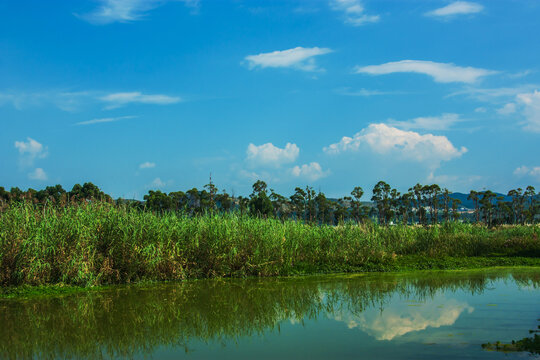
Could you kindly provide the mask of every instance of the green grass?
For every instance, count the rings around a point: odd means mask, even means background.
[[[476,225],[453,223],[429,227],[399,226],[383,227],[375,224],[330,226],[315,226],[298,222],[256,218],[232,214],[191,217],[170,213],[160,215],[131,209],[119,208],[103,202],[85,205],[60,208],[35,206],[28,204],[13,205],[0,214],[0,284],[3,288],[30,285],[66,284],[84,287],[145,281],[180,280],[190,278],[264,276],[277,276],[329,272],[378,271],[397,271],[421,269],[455,269],[491,266],[540,266],[540,226],[514,226],[491,229]]]

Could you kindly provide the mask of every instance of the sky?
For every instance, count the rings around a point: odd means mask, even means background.
[[[0,186],[38,189],[58,183],[69,189],[76,183],[92,182],[114,197],[141,198],[152,188],[168,192],[202,187],[211,177],[216,186],[236,195],[249,195],[252,183],[260,178],[279,193],[290,195],[296,186],[312,186],[332,197],[345,196],[357,185],[369,192],[380,179],[403,192],[416,183],[436,183],[453,191],[490,190],[501,192],[529,185],[540,187],[540,2],[536,0],[449,1],[445,0],[327,0],[323,1],[97,0],[63,1],[21,0],[0,2]]]

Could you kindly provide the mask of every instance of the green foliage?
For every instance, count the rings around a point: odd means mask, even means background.
[[[173,212],[155,213],[128,207],[115,206],[104,202],[92,202],[63,207],[41,206],[25,202],[12,204],[0,214],[0,285],[36,285],[60,283],[85,286],[134,282],[144,280],[171,280],[208,277],[269,276],[332,271],[383,270],[396,270],[406,263],[412,257],[423,262],[437,261],[437,268],[449,268],[446,258],[482,257],[491,259],[489,265],[508,264],[502,261],[509,258],[540,258],[540,226],[511,226],[492,228],[468,224],[450,223],[426,227],[398,225],[386,227],[371,223],[361,224],[345,223],[339,226],[315,225],[289,220],[265,219],[234,214],[208,214],[200,216],[190,216]]]

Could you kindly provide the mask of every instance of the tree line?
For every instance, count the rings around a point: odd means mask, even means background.
[[[489,190],[479,191],[471,190],[467,197],[473,204],[473,209],[463,211],[461,200],[452,196],[451,191],[436,184],[425,185],[417,184],[402,193],[383,181],[379,181],[372,190],[371,201],[363,201],[364,190],[358,186],[351,191],[350,195],[335,199],[328,199],[323,192],[314,190],[312,186],[296,187],[294,193],[288,197],[282,195],[269,188],[264,181],[258,180],[252,186],[252,193],[247,197],[230,195],[224,190],[220,191],[211,181],[201,189],[193,188],[186,191],[177,191],[166,193],[159,190],[150,190],[144,197],[144,201],[128,200],[119,198],[115,200],[92,183],[76,184],[70,191],[66,191],[61,185],[49,186],[41,190],[29,189],[25,191],[15,187],[8,191],[0,186],[0,209],[6,208],[10,203],[26,201],[41,205],[64,206],[94,201],[103,201],[118,205],[134,207],[155,212],[178,212],[191,216],[219,212],[224,213],[237,212],[241,215],[276,218],[281,220],[292,219],[313,224],[337,224],[348,221],[359,223],[370,221],[375,221],[383,225],[389,225],[398,223],[427,225],[462,220],[488,225],[537,223],[540,215],[540,196],[532,186],[510,190],[506,197]]]

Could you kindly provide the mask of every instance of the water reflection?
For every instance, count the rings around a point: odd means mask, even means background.
[[[345,322],[349,329],[359,328],[376,339],[379,340],[392,340],[408,333],[423,330],[429,327],[434,328],[445,326],[453,325],[463,312],[472,313],[474,308],[463,302],[443,297],[438,297],[424,304],[408,304],[401,301],[393,301],[387,305],[387,308],[380,312],[376,309],[368,309],[359,316],[338,314],[334,319]]]
[[[462,315],[474,311],[473,306],[452,298],[454,292],[479,294],[492,287],[494,282],[502,280],[537,289],[540,285],[540,277],[536,271],[507,271],[494,272],[446,273],[408,275],[370,275],[311,277],[305,278],[192,281],[183,283],[115,288],[111,290],[66,296],[28,300],[0,300],[0,358],[88,358],[131,357],[135,355],[151,355],[159,348],[177,349],[190,353],[191,342],[222,343],[273,332],[278,334],[284,323],[302,323],[309,320],[327,318],[345,322],[349,328],[360,329],[378,340],[390,340],[431,327],[435,328],[452,324]]]

